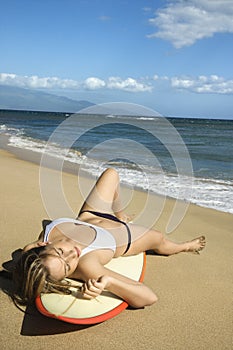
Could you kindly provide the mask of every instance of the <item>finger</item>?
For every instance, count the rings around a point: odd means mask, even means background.
[[[97,285],[96,284],[96,280],[88,280],[86,284],[87,290],[91,292],[98,292],[98,288],[99,289]]]
[[[95,293],[88,291],[85,292],[84,293],[83,291],[82,296],[87,299],[91,299],[96,298],[99,294],[100,293]]]
[[[37,242],[37,246],[40,247],[48,245],[50,242]]]
[[[90,300],[95,298],[94,297],[89,295],[90,294],[84,293],[82,294],[83,298]]]
[[[104,285],[102,281],[100,280],[96,281],[95,281],[93,285],[94,287],[102,291],[104,289]]]
[[[82,289],[82,293],[83,295],[87,295],[91,297],[95,297],[99,295],[101,292],[101,290],[100,289],[95,287],[92,283],[93,282],[89,281],[83,285]]]
[[[91,288],[94,284],[96,280],[94,279],[89,279],[87,282],[88,289],[89,288]]]
[[[95,291],[97,289],[103,290],[104,286],[104,284],[102,280],[102,278],[100,278],[97,280],[92,279],[88,284],[88,288],[93,291]]]

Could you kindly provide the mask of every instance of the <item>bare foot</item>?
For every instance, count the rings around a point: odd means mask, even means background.
[[[205,236],[201,236],[188,242],[186,242],[186,247],[187,247],[185,251],[187,252],[191,252],[196,254],[200,254],[200,251],[204,249],[206,243]]]

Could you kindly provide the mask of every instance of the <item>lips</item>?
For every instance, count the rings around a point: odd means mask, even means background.
[[[81,253],[79,249],[76,247],[74,247],[75,250],[77,254],[77,257],[79,257]]]

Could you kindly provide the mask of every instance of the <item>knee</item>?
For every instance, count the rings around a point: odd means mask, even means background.
[[[109,176],[114,177],[118,179],[119,179],[119,175],[116,169],[114,168],[108,168],[104,171],[104,175],[105,174]]]
[[[156,231],[156,240],[154,250],[156,253],[160,253],[163,248],[164,245],[166,240],[164,236],[160,231]]]
[[[111,167],[109,168],[108,168],[104,171],[107,173],[113,174],[117,174],[118,176],[118,173],[116,169]]]
[[[159,244],[162,244],[164,242],[165,238],[163,234],[164,233],[159,232],[161,231],[156,231],[156,238]]]

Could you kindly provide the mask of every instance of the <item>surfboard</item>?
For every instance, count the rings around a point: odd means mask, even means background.
[[[93,324],[102,322],[114,317],[127,308],[128,304],[123,300],[108,291],[103,291],[97,298],[89,300],[77,296],[69,295],[64,295],[56,293],[42,294],[37,297],[35,302],[38,310],[44,315],[49,317],[58,319],[65,322],[76,324]],[[113,258],[106,266],[106,267],[133,280],[142,282],[144,278],[146,263],[146,253],[141,253],[133,256]],[[82,284],[77,281],[70,280],[73,286],[81,286]]]

